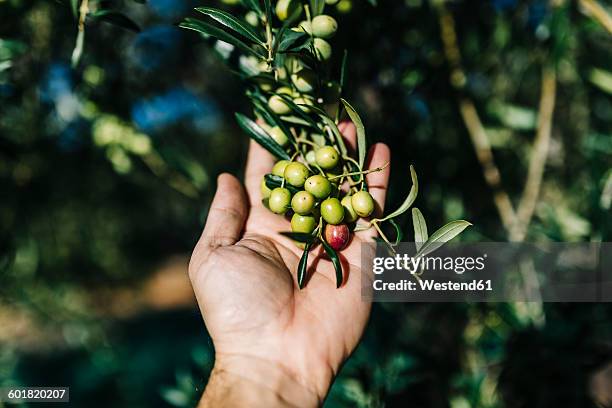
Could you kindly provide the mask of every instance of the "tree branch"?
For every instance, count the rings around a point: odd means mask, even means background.
[[[579,0],[579,3],[581,10],[585,14],[593,18],[600,24],[612,35],[612,16],[608,13],[604,7],[599,4],[596,0]]]
[[[516,211],[507,192],[503,188],[499,169],[496,165],[488,136],[473,102],[467,96],[462,96],[459,101],[459,109],[487,183],[493,191],[493,200],[501,220],[508,234],[510,241],[520,242],[524,240],[536,206],[540,191],[547,157],[549,149],[556,90],[556,75],[554,67],[544,66],[542,73],[542,88],[539,106],[538,127],[529,164],[525,186]],[[451,69],[450,82],[455,88],[462,90],[465,84],[466,76],[461,63],[461,55],[458,45],[454,18],[442,4],[438,8],[440,23],[440,29],[445,55]]]
[[[522,195],[518,206],[516,222],[510,233],[510,240],[519,242],[523,241],[535,209],[541,186],[546,160],[548,155],[551,133],[556,91],[556,74],[554,68],[548,67],[544,67],[542,71],[542,87],[539,107],[538,128],[530,159],[527,177]]]

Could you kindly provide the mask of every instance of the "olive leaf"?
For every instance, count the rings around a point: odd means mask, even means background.
[[[357,134],[357,140],[358,160],[360,168],[363,169],[365,161],[367,147],[365,129],[362,121],[355,109],[344,99],[342,97],[340,100],[343,104],[351,120],[354,124],[356,128]]]
[[[334,267],[335,271],[336,279],[336,286],[338,289],[341,285],[343,280],[342,266],[338,256],[336,252],[325,240],[320,240],[327,254],[330,258]]]
[[[414,202],[418,194],[418,179],[415,171],[413,166],[411,164],[410,170],[412,182],[412,186],[410,191],[407,197],[400,207],[396,210],[390,214],[381,219],[381,221],[385,221],[395,217],[399,216],[409,209]]]
[[[267,104],[260,100],[252,98],[256,111],[262,114],[265,118],[266,122],[272,126],[278,126],[283,132],[283,133],[293,140],[294,136],[286,125],[281,119],[278,115],[271,111]]]
[[[298,242],[310,244],[314,243],[316,239],[316,237],[311,234],[307,233],[291,232],[280,232],[279,234],[289,238]]]
[[[228,28],[232,30],[262,46],[266,45],[261,35],[258,33],[247,23],[238,19],[230,14],[218,9],[207,7],[197,7],[195,10],[208,16]]]
[[[414,240],[416,247],[417,253],[422,246],[428,239],[428,233],[425,219],[423,215],[419,209],[415,207],[416,208],[412,208],[412,216],[414,232]]]
[[[315,129],[319,129],[317,122],[312,119],[303,109],[303,108],[294,103],[293,100],[286,95],[280,94],[276,94],[281,97],[290,108],[299,118],[304,120],[307,124]]]
[[[205,22],[191,18],[187,18],[178,25],[182,28],[193,30],[206,35],[211,36],[221,41],[228,43],[245,52],[250,53],[262,59],[266,57],[252,48],[241,40],[222,30]]]
[[[285,116],[285,115],[281,117],[281,121],[282,120],[289,123],[301,126],[310,127],[311,127],[311,123],[300,118],[295,116]]]
[[[322,14],[325,6],[325,1],[323,0],[310,0],[310,5],[311,9],[312,17]]]
[[[448,223],[433,233],[421,247],[415,256],[416,257],[422,257],[434,251],[461,233],[466,228],[472,224],[464,220],[457,220]]]
[[[345,49],[343,55],[342,64],[341,62],[340,81],[340,88],[343,93],[346,83],[346,76],[348,57],[348,50]]]
[[[271,174],[267,174],[264,176],[265,182],[267,187],[272,190],[272,189],[277,188],[283,186],[283,178],[279,176]],[[300,189],[289,184],[285,183],[283,188],[287,188],[293,195],[300,191]]]
[[[247,8],[258,13],[259,14],[261,14],[261,8],[259,2],[259,0],[242,0],[242,4]]]
[[[308,255],[310,248],[311,244],[306,244],[302,255],[298,265],[297,279],[299,288],[301,289],[304,287],[307,268]]]
[[[395,245],[397,245],[402,241],[403,237],[403,232],[401,228],[397,222],[393,219],[391,219],[387,221],[394,227],[396,234],[396,238],[394,244]]]
[[[97,20],[109,23],[131,31],[140,32],[141,30],[139,26],[135,22],[125,15],[117,11],[113,10],[99,10],[88,15],[95,20]]]
[[[253,121],[241,113],[236,113],[235,115],[239,125],[252,138],[263,147],[279,159],[290,160],[290,157],[284,149],[277,143],[258,125]]]
[[[272,8],[271,1],[269,0],[263,0],[266,17],[268,24],[272,24]]]
[[[285,38],[287,35],[298,34],[307,34],[303,32],[298,32],[290,29],[299,17],[301,12],[301,8],[297,8],[284,22],[280,29],[277,32],[274,39],[274,43],[273,50],[275,55],[278,52],[289,52],[293,50],[292,48],[288,48],[285,44],[286,49],[282,50],[280,45],[285,41],[292,41]],[[298,51],[302,48],[296,48],[295,51]]]
[[[290,30],[284,34],[279,42],[278,47],[278,52],[282,53],[285,52],[296,52],[304,49],[308,49],[312,41],[310,35],[304,32],[298,32]]]
[[[331,128],[332,132],[334,135],[341,154],[344,156],[346,156],[348,152],[345,144],[344,139],[335,122],[324,113],[319,115],[324,123]]]

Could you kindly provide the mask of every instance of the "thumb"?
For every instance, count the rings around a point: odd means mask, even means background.
[[[212,202],[202,236],[200,240],[205,245],[212,248],[232,245],[240,239],[242,232],[248,213],[248,199],[244,188],[238,179],[232,175],[227,173],[223,173],[218,178],[217,190]]]

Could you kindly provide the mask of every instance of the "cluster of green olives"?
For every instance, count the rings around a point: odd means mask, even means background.
[[[348,224],[354,223],[359,217],[369,217],[374,209],[374,201],[370,193],[364,190],[351,194],[347,194],[340,198],[343,193],[339,189],[338,183],[339,177],[332,171],[338,168],[341,160],[339,152],[332,146],[326,145],[310,151],[314,153],[314,162],[310,164],[297,161],[280,160],[272,167],[271,174],[282,178],[283,182],[282,186],[271,189],[267,186],[265,178],[261,181],[261,195],[269,210],[277,214],[292,213],[291,224],[293,232],[310,234],[320,225],[325,224],[325,236],[327,241],[334,249],[339,250],[345,247],[350,238]],[[294,187],[294,194],[285,184]]]

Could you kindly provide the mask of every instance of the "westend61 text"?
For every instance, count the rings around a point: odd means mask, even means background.
[[[444,282],[437,282],[433,280],[419,280],[418,282],[406,280],[402,280],[397,282],[385,282],[381,280],[373,280],[373,289],[376,291],[414,291],[419,289],[423,291],[492,291],[493,289],[491,280],[474,280],[467,282],[454,282],[450,281]]]

